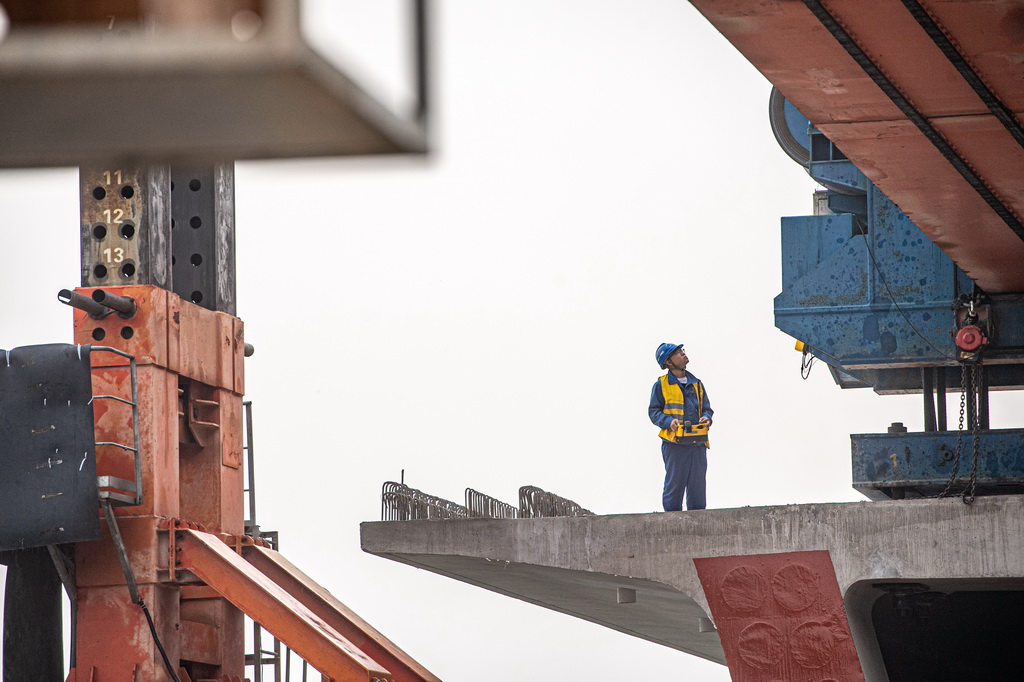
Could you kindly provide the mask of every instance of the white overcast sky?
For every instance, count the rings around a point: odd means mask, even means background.
[[[652,355],[660,341],[686,343],[693,372],[705,381],[716,412],[707,495],[710,508],[862,500],[850,487],[850,433],[881,432],[894,420],[921,429],[920,397],[885,397],[837,388],[821,365],[803,382],[792,340],[773,327],[772,300],[780,288],[780,216],[811,214],[814,182],[778,148],[767,122],[768,83],[684,0],[523,0],[508,3],[449,0],[435,4],[434,152],[428,159],[338,160],[246,163],[236,166],[238,309],[256,353],[246,364],[247,399],[254,401],[259,523],[280,532],[285,555],[447,682],[549,680],[613,682],[629,679],[728,680],[726,668],[579,620],[360,552],[358,523],[380,518],[380,486],[404,472],[407,484],[459,502],[467,485],[515,504],[519,486],[533,484],[572,499],[600,514],[659,511],[663,468],[656,431],[645,414],[650,389],[659,372]],[[71,340],[71,312],[56,301],[57,290],[79,284],[77,170],[0,171],[0,288],[0,348]],[[993,397],[993,426],[1004,426],[1009,408]]]

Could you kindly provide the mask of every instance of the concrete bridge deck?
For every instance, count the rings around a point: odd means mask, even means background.
[[[830,555],[866,680],[903,680],[898,671],[928,665],[940,671],[951,666],[942,656],[902,662],[887,641],[891,632],[899,632],[899,647],[970,648],[972,640],[984,638],[986,652],[1000,631],[1015,632],[1017,597],[1024,593],[1024,496],[979,497],[970,507],[957,498],[758,507],[687,512],[507,520],[477,519],[362,523],[362,550],[599,624],[717,662],[726,662],[722,643],[708,620],[711,614],[693,559],[827,550]],[[921,617],[899,621],[892,613],[911,613],[913,595],[902,601],[877,585],[903,582],[923,586],[934,596],[970,595],[965,599],[946,599],[933,610],[941,623],[920,625]],[[975,596],[1003,592],[996,602],[1007,605],[1002,611],[986,601],[986,627],[971,626],[966,616],[981,603]],[[974,661],[972,671],[996,675],[1011,662]]]

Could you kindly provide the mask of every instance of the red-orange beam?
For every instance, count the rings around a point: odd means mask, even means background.
[[[360,617],[278,552],[259,546],[246,546],[243,551],[243,558],[297,599],[307,608],[367,654],[390,670],[396,682],[441,682],[438,678],[428,671],[410,656]]]
[[[969,276],[988,293],[1016,293],[1024,291],[1024,241],[969,182],[879,86],[803,2],[764,2],[760,0],[689,0],[692,4],[891,200]],[[819,0],[853,42],[980,181],[1017,224],[1024,221],[1024,150],[902,3],[891,0]],[[1024,123],[1024,64],[1016,57],[1024,22],[1019,0],[918,0],[995,96]]]
[[[392,673],[363,652],[269,578],[245,561],[214,535],[193,530],[178,530],[176,535],[180,568],[193,573],[238,608],[259,623],[288,646],[323,675],[334,682],[393,682]]]

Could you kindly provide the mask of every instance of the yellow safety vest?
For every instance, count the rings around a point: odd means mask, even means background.
[[[685,400],[682,387],[679,383],[670,383],[668,374],[659,377],[665,403],[663,412],[681,420],[685,420]],[[705,392],[701,383],[698,379],[693,384],[698,404],[698,421],[703,412]],[[662,429],[659,433],[659,437],[672,443],[676,443],[676,433],[668,429]],[[709,443],[705,443],[705,447],[710,447]]]

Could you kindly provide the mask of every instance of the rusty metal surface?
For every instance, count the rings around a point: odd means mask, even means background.
[[[128,361],[128,373],[130,384],[130,393],[126,396],[111,394],[93,394],[92,402],[109,400],[128,407],[131,411],[132,441],[128,442],[105,441],[96,440],[97,447],[105,447],[118,448],[126,453],[130,452],[134,463],[134,474],[131,479],[109,476],[99,477],[100,498],[131,506],[142,504],[144,497],[142,486],[142,466],[141,437],[137,367],[134,357],[115,348],[104,346],[93,346],[93,352],[109,352]]]
[[[158,625],[159,635],[172,661],[183,660],[198,679],[236,677],[244,672],[244,617],[222,598],[179,600],[178,585],[165,582],[196,580],[174,562],[177,545],[157,536],[157,520],[186,515],[218,532],[239,533],[243,530],[241,379],[241,322],[228,314],[203,309],[153,285],[103,287],[104,292],[134,300],[136,313],[126,319],[115,313],[98,319],[75,309],[75,337],[94,344],[101,335],[104,342],[138,357],[138,420],[141,484],[146,496],[142,504],[115,510],[134,575]],[[107,532],[99,542],[80,543],[75,550],[78,587],[86,601],[77,618],[76,643],[89,657],[78,671],[96,669],[96,677],[128,678],[121,673],[138,664],[142,679],[165,680],[162,662],[155,656],[146,624],[133,605]],[[134,442],[134,410],[122,400],[94,400],[96,441],[125,444]],[[116,396],[131,396],[131,372],[127,359],[108,353],[92,354],[93,392]],[[97,475],[135,480],[135,460],[131,449],[107,444],[96,452]],[[201,432],[201,442],[179,443],[179,389],[183,383],[194,391],[194,400],[185,404],[194,427]],[[109,628],[109,618],[124,620],[124,628]],[[91,297],[95,289],[78,290]],[[162,600],[155,604],[149,597],[155,594]]]
[[[215,536],[193,530],[179,530],[176,535],[180,549],[178,556],[182,568],[191,571],[239,609],[261,624],[324,675],[338,682],[369,682],[394,680],[392,675],[300,602],[234,552]]]
[[[81,167],[79,174],[80,195],[82,287],[151,284],[170,290],[172,282],[170,232],[164,228],[170,222],[170,179],[168,166],[140,167],[133,164]]]
[[[465,489],[465,506],[470,517],[496,518],[503,519],[513,519],[518,517],[518,509],[514,506],[470,488]]]
[[[116,514],[118,527],[125,547],[130,548],[131,569],[138,583],[156,583],[162,580],[162,573],[167,564],[166,541],[157,537],[157,521],[155,517],[124,516],[119,509]],[[123,598],[127,600],[129,596],[123,571],[107,526],[105,522],[101,527],[101,536],[99,540],[88,544],[77,544],[75,554],[75,579],[78,587],[120,586],[123,591]]]
[[[591,516],[595,514],[573,501],[543,490],[535,486],[522,486],[519,491],[519,501],[520,505],[519,516],[523,518],[557,517],[562,516]]]
[[[1024,292],[1024,241],[983,197],[838,42],[806,5],[818,4],[825,8],[886,77],[1007,211],[1011,223],[1024,221],[1024,150],[902,3],[885,0],[765,3],[754,0],[691,0],[692,4],[800,110],[978,284],[990,293]],[[1020,123],[1024,109],[1024,52],[1020,40],[1024,19],[1019,3],[1009,0],[984,2],[928,0],[920,4],[957,47],[967,63]]]
[[[230,390],[238,394],[244,394],[244,325],[240,319],[225,313],[207,310],[163,289],[154,286],[141,285],[137,286],[104,286],[102,291],[130,298],[137,304],[137,313],[127,320],[116,313],[97,320],[78,308],[74,310],[75,342],[81,345],[106,344],[135,356],[139,365],[154,364],[209,385]],[[123,360],[111,357],[94,357],[94,367],[125,364]],[[78,287],[74,292],[91,297],[95,289]]]
[[[266,547],[252,545],[244,547],[243,558],[276,583],[353,644],[392,673],[395,682],[439,682],[441,681],[395,644],[365,621],[278,552]]]
[[[182,494],[180,508],[181,517],[203,525],[211,531],[240,534],[244,528],[243,472],[241,468],[241,397],[224,389],[217,389],[194,382],[185,382],[188,394],[194,396],[199,390],[204,398],[190,401],[183,407],[190,417],[198,417],[184,422],[203,438],[198,442],[179,442],[179,473],[182,491],[201,491],[201,494]],[[179,431],[179,438],[184,439],[187,433]]]
[[[469,514],[467,508],[454,502],[428,494],[400,483],[386,481],[383,485],[382,494],[382,520],[389,521],[401,521],[421,519],[448,519],[467,518]]]
[[[232,162],[182,168],[164,165],[110,164],[80,169],[82,287],[93,287],[150,284],[172,291],[182,298],[208,309],[234,314],[236,297],[234,270],[234,167]]]
[[[80,634],[76,638],[76,664],[79,680],[90,679],[87,671],[96,668],[94,679],[170,681],[169,677],[151,636],[143,611],[129,600],[125,584],[110,586],[88,587],[78,586],[77,619]],[[179,603],[177,590],[173,587],[150,584],[139,585],[140,595],[153,615],[159,636],[172,660],[177,660],[180,654],[176,625],[179,620]],[[82,636],[82,624],[97,624],[91,636]]]
[[[117,512],[121,514],[143,515],[152,513],[177,516],[179,512],[179,484],[176,453],[173,448],[176,435],[163,426],[175,409],[172,391],[176,385],[173,375],[151,365],[138,368],[139,446],[140,457],[136,458],[133,452],[120,446],[108,445],[97,449],[97,474],[141,483],[142,504]],[[94,402],[96,413],[96,437],[98,442],[119,443],[131,443],[134,438],[134,417],[132,407],[119,401],[103,400]],[[96,367],[94,362],[93,378],[97,392],[118,395],[130,394],[131,380],[129,367]]]
[[[838,682],[864,682],[864,677],[853,640],[831,558],[827,550],[693,559],[723,647],[732,679],[738,682],[773,682],[778,679],[793,682],[818,682],[823,679]]]

